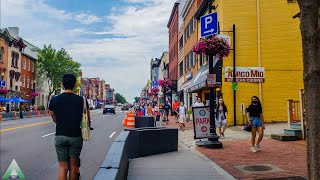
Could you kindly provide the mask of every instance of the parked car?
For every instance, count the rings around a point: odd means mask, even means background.
[[[103,110],[103,114],[110,113],[115,114],[115,106],[113,105],[106,105]]]
[[[129,110],[129,107],[127,106],[122,106],[121,110],[124,111]]]

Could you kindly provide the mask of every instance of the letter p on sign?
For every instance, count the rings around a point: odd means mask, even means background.
[[[205,18],[205,29],[207,29],[209,24],[212,23],[212,17],[210,16],[206,17]]]

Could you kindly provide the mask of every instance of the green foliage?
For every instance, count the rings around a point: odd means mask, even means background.
[[[123,104],[127,103],[126,99],[120,94],[118,93],[116,93],[115,96],[116,101],[119,103]]]
[[[136,104],[137,103],[138,103],[140,99],[139,97],[135,97],[134,99]]]
[[[68,73],[72,73],[76,75],[77,76],[79,75],[81,70],[80,69],[81,65],[77,62],[73,60],[70,56],[65,50],[65,49],[58,50],[54,49],[51,45],[44,45],[43,49],[39,51],[37,64],[37,68],[39,73],[43,78],[48,80],[49,83],[50,81],[50,89],[49,98],[53,92],[61,89],[61,81],[64,74]]]

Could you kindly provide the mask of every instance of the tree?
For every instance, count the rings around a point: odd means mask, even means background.
[[[135,97],[134,99],[136,104],[137,103],[138,103],[140,99],[139,97]]]
[[[120,94],[118,93],[116,93],[115,96],[116,101],[119,103],[123,104],[127,103],[126,99]]]
[[[303,59],[304,71],[304,79],[306,116],[305,116],[307,124],[307,146],[308,174],[308,178],[314,180],[320,180],[320,129],[320,117],[319,113],[320,105],[320,0],[297,0],[300,8],[300,27],[302,38]]]
[[[65,50],[65,49],[58,50],[54,49],[51,45],[47,46],[45,44],[43,49],[39,51],[38,55],[37,68],[40,75],[42,77],[48,81],[49,86],[49,90],[48,103],[50,99],[52,94],[57,91],[61,90],[61,83],[63,75],[67,73],[71,73],[76,75],[77,76],[79,75],[81,70],[80,69],[81,65],[77,62],[73,60],[70,56]]]

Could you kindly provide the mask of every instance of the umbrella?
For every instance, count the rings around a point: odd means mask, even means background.
[[[1,97],[0,98],[0,102],[9,102],[9,100],[5,98]]]
[[[26,100],[16,97],[9,99],[10,102],[28,102],[30,101]]]

